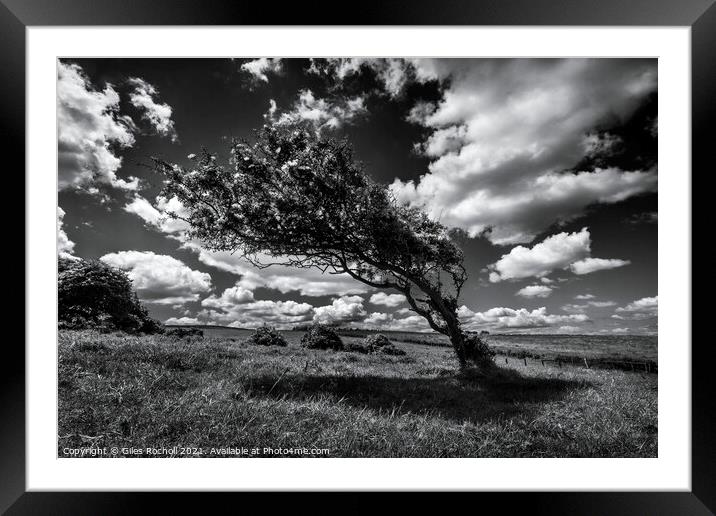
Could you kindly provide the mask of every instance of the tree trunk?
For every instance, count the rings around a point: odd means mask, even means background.
[[[464,347],[464,337],[461,331],[451,335],[448,335],[458,360],[459,366],[461,370],[466,369],[468,365]]]

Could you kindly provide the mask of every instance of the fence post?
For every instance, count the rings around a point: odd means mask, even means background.
[[[527,366],[527,362],[526,357],[523,357],[524,365]]]
[[[586,368],[589,369],[589,365],[586,357],[584,357],[584,363]]]
[[[545,366],[544,360],[542,358],[541,362],[543,367]]]
[[[508,363],[508,359],[509,358],[505,357],[505,363],[508,364],[509,362]]]

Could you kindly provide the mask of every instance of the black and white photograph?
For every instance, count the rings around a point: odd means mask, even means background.
[[[57,60],[57,458],[658,458],[658,60],[654,58],[551,58],[277,57],[249,58],[61,58]]]

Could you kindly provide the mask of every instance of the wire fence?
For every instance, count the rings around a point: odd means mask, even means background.
[[[565,356],[549,358],[530,356],[523,354],[506,354],[502,356],[506,365],[513,364],[528,366],[528,361],[533,364],[540,363],[545,367],[549,364],[559,367],[580,367],[588,369],[615,369],[646,373],[658,373],[658,364],[654,361],[648,360],[644,361],[634,360],[616,360],[612,358]]]

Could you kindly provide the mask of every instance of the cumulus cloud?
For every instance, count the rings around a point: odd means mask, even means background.
[[[213,295],[202,300],[201,304],[204,309],[197,315],[198,319],[209,324],[226,325],[234,327],[254,328],[266,324],[276,326],[283,329],[289,328],[296,324],[307,322],[311,320],[314,312],[313,305],[291,301],[254,300],[253,293],[238,285],[235,286],[227,289],[219,296]]]
[[[630,260],[593,258],[589,257],[570,264],[569,269],[577,275],[582,275],[602,270],[606,270],[620,267],[628,265],[632,262],[628,261]]]
[[[396,317],[395,314],[380,312],[373,312],[362,321],[355,326],[373,330],[396,331],[426,332],[432,331],[424,317],[413,315],[402,317]],[[408,312],[399,312],[403,314]]]
[[[74,188],[88,190],[97,183],[125,190],[136,190],[138,186],[138,179],[125,180],[118,178],[116,174],[122,163],[122,158],[115,155],[115,148],[129,148],[136,142],[132,131],[134,126],[132,119],[119,113],[120,96],[111,84],[107,84],[102,91],[95,89],[80,66],[58,62],[57,101],[58,141],[58,186],[60,190]]]
[[[63,209],[58,206],[57,209],[57,248],[59,257],[73,259],[77,258],[73,255],[75,243],[70,240],[63,228],[63,221],[65,213]]]
[[[418,82],[422,83],[432,80],[437,80],[438,76],[429,60],[417,59],[385,58],[330,58],[321,60],[311,59],[311,65],[307,72],[330,78],[338,88],[345,81],[364,72],[373,73],[381,88],[378,93],[385,94],[393,98],[399,97],[409,82]]]
[[[240,67],[241,71],[250,74],[254,80],[267,83],[269,82],[268,74],[279,74],[282,70],[282,59],[266,58],[259,58],[243,63]]]
[[[139,109],[142,113],[142,118],[149,122],[156,132],[162,136],[170,137],[173,142],[178,141],[178,136],[176,132],[174,122],[171,117],[173,110],[168,104],[158,102],[158,92],[155,87],[144,80],[140,78],[135,77],[128,80],[129,84],[134,88],[129,97],[133,106]]]
[[[585,314],[556,315],[547,313],[546,307],[541,307],[530,311],[524,308],[516,309],[500,307],[493,308],[483,312],[474,312],[463,305],[457,313],[466,329],[472,330],[489,328],[494,329],[517,328],[540,328],[586,322],[590,320]]]
[[[615,268],[630,264],[629,260],[593,258],[589,256],[591,252],[591,237],[587,228],[583,228],[578,232],[571,233],[563,232],[548,237],[531,248],[520,246],[515,247],[493,264],[488,265],[489,275],[489,280],[494,283],[506,280],[534,277],[542,278],[553,271],[559,269],[568,269],[576,274],[581,275],[603,270]]]
[[[405,302],[406,300],[405,296],[400,294],[387,294],[384,292],[379,292],[372,295],[369,300],[371,304],[380,305],[393,308],[398,306]]]
[[[495,263],[487,267],[491,270],[490,277],[490,282],[497,282],[510,279],[519,279],[533,276],[538,277],[544,276],[556,269],[565,269],[571,264],[589,255],[591,248],[590,232],[584,227],[581,231],[572,233],[562,232],[548,237],[531,248],[516,246],[509,253],[504,255]]]
[[[634,301],[625,306],[617,308],[612,318],[623,320],[641,320],[659,316],[658,315],[658,296],[652,297],[645,297]]]
[[[359,296],[343,296],[332,301],[331,305],[316,307],[313,320],[322,324],[339,325],[343,323],[358,321],[367,316],[363,306],[363,298]]]
[[[122,157],[117,155],[118,151],[132,147],[135,143],[134,133],[139,130],[132,118],[120,112],[120,95],[112,84],[106,84],[103,90],[97,89],[79,65],[58,61],[57,97],[58,145],[58,186],[60,190],[71,189],[80,189],[93,195],[104,196],[100,187],[105,186],[127,191],[136,191],[139,187],[139,181],[137,177],[120,178],[116,175],[122,164]],[[129,102],[138,109],[158,134],[176,139],[174,123],[171,119],[172,109],[168,104],[159,102],[156,88],[140,78],[131,78],[127,82],[133,89],[129,96]]]
[[[132,250],[106,254],[99,259],[112,266],[128,271],[128,276],[132,281],[140,299],[148,303],[177,306],[192,301],[197,301],[201,295],[211,290],[211,278],[209,274],[191,269],[179,260],[167,255],[160,255],[150,251],[136,251]]]
[[[570,313],[584,313],[587,309],[592,308],[603,308],[615,306],[617,302],[611,301],[588,301],[587,303],[579,304],[566,304],[561,307],[563,311]]]
[[[166,319],[164,323],[167,325],[197,325],[202,323],[196,318],[183,316],[179,318],[173,317]]]
[[[315,97],[310,89],[300,90],[297,99],[289,110],[279,114],[275,101],[271,98],[269,110],[265,115],[266,119],[280,125],[302,122],[308,122],[319,132],[325,129],[337,129],[368,112],[365,106],[365,97],[359,96],[348,98],[323,99]]]
[[[580,300],[585,300],[594,299],[595,297],[594,295],[590,294],[581,294],[575,296],[575,299]]]
[[[238,283],[245,288],[252,290],[261,287],[277,290],[282,293],[297,292],[305,296],[313,296],[359,294],[368,292],[369,287],[353,279],[346,274],[324,274],[316,268],[300,269],[281,264],[281,259],[264,256],[257,257],[264,263],[276,263],[260,270],[239,255],[220,251],[215,252],[204,249],[198,242],[190,241],[183,243],[182,247],[194,251],[201,262],[214,268],[240,276]]]
[[[484,234],[495,244],[503,245],[529,242],[555,222],[569,220],[580,215],[587,206],[596,203],[615,203],[639,194],[657,190],[656,170],[623,170],[616,168],[597,168],[592,171],[571,169],[590,153],[607,152],[618,144],[615,137],[589,136],[606,119],[625,121],[648,95],[656,90],[656,61],[625,59],[517,59],[455,59],[420,63],[420,67],[428,69],[446,85],[442,99],[430,107],[419,103],[407,118],[431,131],[418,147],[431,161],[428,172],[417,181],[396,181],[390,186],[399,201],[424,207],[431,215],[448,225],[463,228],[472,235]]]
[[[136,193],[132,200],[123,207],[124,211],[137,215],[148,225],[168,235],[176,237],[181,239],[190,226],[183,220],[170,218],[169,213],[173,213],[179,216],[187,216],[186,209],[176,197],[169,199],[159,195],[156,200],[156,206],[151,204],[147,199]]]
[[[553,289],[547,286],[541,285],[530,285],[523,288],[516,292],[516,295],[527,298],[546,298],[552,293]]]

